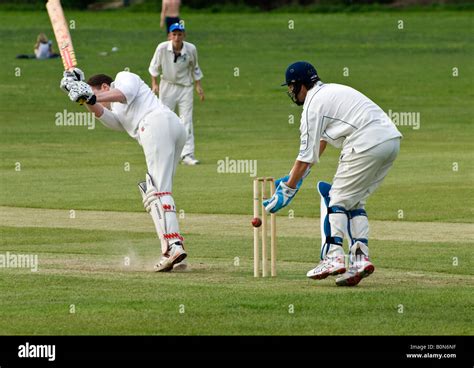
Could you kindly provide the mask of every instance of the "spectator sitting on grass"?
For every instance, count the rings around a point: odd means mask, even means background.
[[[52,41],[48,39],[44,33],[40,33],[37,38],[34,48],[34,55],[24,54],[17,55],[17,58],[36,59],[43,59],[56,58],[60,56],[59,54],[53,52],[52,45]]]

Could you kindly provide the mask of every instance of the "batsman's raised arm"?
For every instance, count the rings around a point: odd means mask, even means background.
[[[103,105],[106,104],[108,105],[113,102],[126,103],[126,98],[120,90],[116,89],[112,89],[108,91],[104,91],[96,90],[95,92],[93,87],[91,89],[95,96],[95,102],[86,104],[86,107],[92,112],[94,112],[97,118],[100,118],[103,113],[103,109],[104,109]]]
[[[92,87],[92,91],[95,89],[97,103],[93,105],[88,104],[86,105],[89,111],[93,112],[98,119],[107,127],[111,129],[119,131],[125,130],[115,115],[110,109],[110,105],[115,102],[122,103],[126,103],[126,98],[120,90],[116,89],[111,89],[102,91],[97,89],[97,87]],[[102,106],[106,105],[107,107]]]
[[[61,82],[61,88],[66,91],[73,102],[86,102],[86,106],[89,111],[94,113],[95,117],[99,119],[105,126],[111,129],[123,132],[124,128],[118,119],[111,110],[111,103],[126,103],[126,97],[119,89],[111,89],[110,86],[105,83],[100,83],[100,85],[90,85],[84,82],[84,77],[83,72],[76,68],[80,73],[66,75]]]
[[[127,101],[125,95],[118,89],[111,89],[107,91],[98,91],[96,94],[96,102],[100,102],[104,103],[109,102],[113,102],[126,103]]]
[[[95,117],[99,119],[103,125],[110,129],[118,131],[124,131],[124,128],[114,113],[100,103],[96,103],[92,105],[86,104],[87,109],[95,114]]]

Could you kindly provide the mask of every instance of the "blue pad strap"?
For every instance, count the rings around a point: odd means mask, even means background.
[[[337,213],[347,214],[347,212],[344,207],[338,206],[331,206],[333,207],[328,207],[328,214]]]
[[[361,209],[357,209],[349,211],[348,212],[349,219],[353,218],[357,216],[363,216],[367,217],[367,213],[364,208],[363,210],[361,207]]]

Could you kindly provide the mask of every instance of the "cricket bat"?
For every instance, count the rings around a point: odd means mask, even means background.
[[[71,70],[77,66],[77,62],[69,30],[60,0],[48,0],[46,7],[53,29],[65,70]],[[86,100],[81,98],[78,102],[82,105]]]
[[[77,62],[69,30],[60,0],[49,0],[46,4],[47,11],[50,19],[63,63],[65,70],[70,70],[77,66]]]

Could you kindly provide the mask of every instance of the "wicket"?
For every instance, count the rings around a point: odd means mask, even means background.
[[[268,233],[267,216],[265,209],[262,202],[267,199],[267,183],[270,183],[270,194],[272,197],[275,191],[274,178],[270,177],[261,177],[254,179],[253,188],[254,194],[253,201],[254,218],[260,218],[259,213],[261,211],[261,222],[262,220],[261,231],[262,257],[262,277],[268,277],[268,261],[267,238]],[[271,277],[276,276],[276,214],[270,214],[270,241]],[[259,228],[254,226],[254,277],[260,277],[259,266]]]

